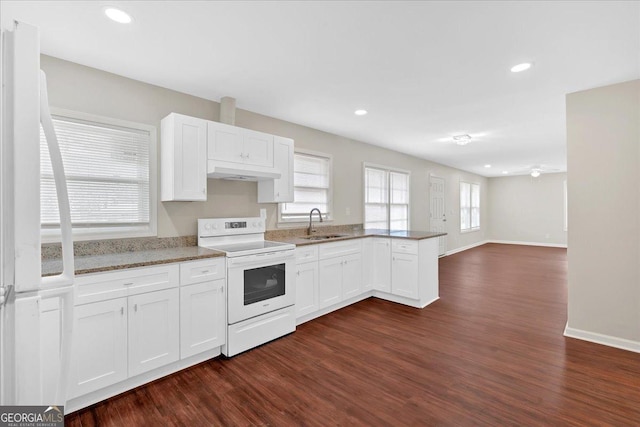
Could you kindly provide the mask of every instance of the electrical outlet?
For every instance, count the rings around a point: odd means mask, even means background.
[[[350,216],[351,213],[350,208],[351,207],[346,207],[345,212],[346,215],[349,216]]]

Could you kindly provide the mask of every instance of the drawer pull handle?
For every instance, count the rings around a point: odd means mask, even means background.
[[[137,312],[137,304],[134,304],[134,311]]]
[[[202,270],[202,274],[210,273],[209,272],[209,270]]]
[[[129,286],[135,284],[132,282],[126,282],[128,283],[124,283],[123,286]]]
[[[124,307],[121,307],[120,311],[121,315],[124,315]]]

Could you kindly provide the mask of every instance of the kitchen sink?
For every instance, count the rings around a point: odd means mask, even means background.
[[[346,234],[326,234],[322,235],[301,236],[302,239],[313,240],[325,240],[339,238],[344,237],[348,237],[348,235]]]

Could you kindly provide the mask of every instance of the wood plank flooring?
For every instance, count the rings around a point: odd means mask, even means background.
[[[192,426],[295,425],[324,426],[337,425],[516,426],[557,425],[640,425],[640,355],[563,337],[566,320],[566,249],[490,244],[440,259],[440,300],[421,310],[371,298],[300,326],[293,334],[233,358],[209,361],[65,417],[68,426],[90,426],[181,425]]]

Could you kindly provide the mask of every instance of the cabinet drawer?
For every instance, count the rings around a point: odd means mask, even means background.
[[[362,248],[362,243],[360,239],[355,239],[353,240],[335,242],[323,244],[319,245],[319,258],[324,259],[353,254],[360,253]]]
[[[318,261],[318,245],[310,245],[308,246],[303,246],[296,249],[296,261],[298,264],[306,262]]]
[[[418,254],[418,241],[403,239],[392,239],[392,252],[397,253]]]
[[[180,283],[182,286],[192,284],[200,283],[213,280],[221,279],[226,276],[226,259],[223,257],[220,258],[181,263],[180,266]]]
[[[179,282],[179,267],[176,263],[167,265],[121,270],[111,272],[80,276],[76,278],[75,305],[78,305],[154,291],[177,287]]]

